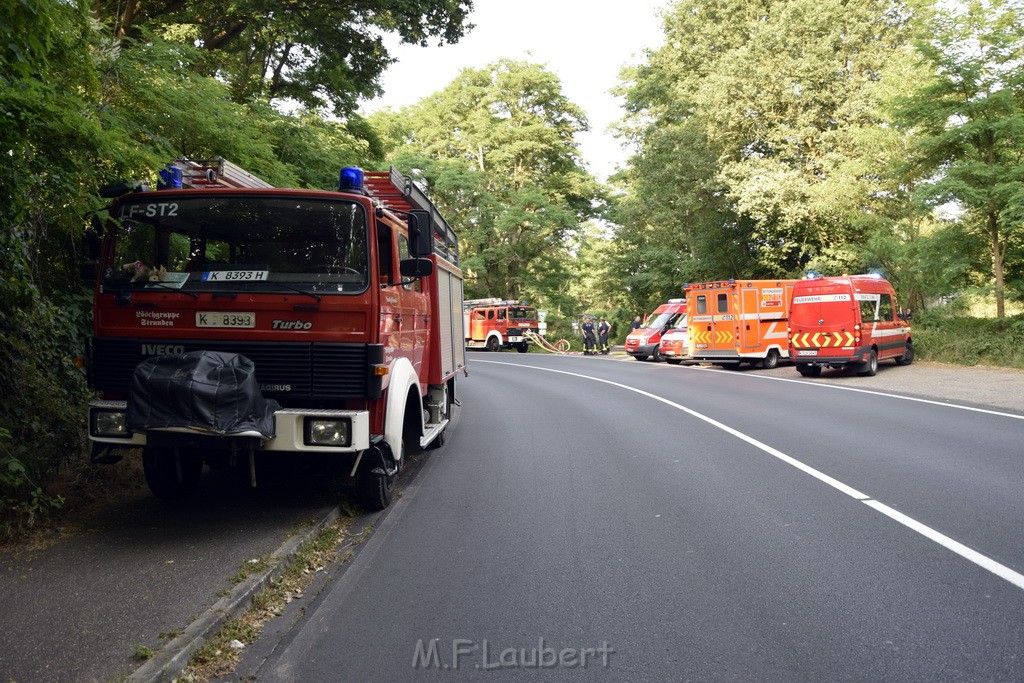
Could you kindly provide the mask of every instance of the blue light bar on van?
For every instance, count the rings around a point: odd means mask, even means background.
[[[362,170],[356,167],[345,167],[340,170],[339,185],[339,191],[348,191],[363,192],[364,188],[364,174]]]
[[[157,187],[159,189],[182,189],[183,176],[182,169],[173,165],[169,165],[164,169],[160,170],[158,174],[159,177]]]

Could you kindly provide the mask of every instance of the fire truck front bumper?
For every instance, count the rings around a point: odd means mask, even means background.
[[[158,432],[161,441],[174,435],[195,438],[200,445],[214,447],[227,444],[230,439],[245,439],[257,445],[257,450],[282,452],[331,453],[357,453],[369,448],[371,440],[368,411],[313,409],[281,409],[274,413],[275,434],[269,438],[257,432],[245,432],[222,434],[205,429],[174,427],[155,429],[144,432],[132,432],[127,429],[127,401],[93,400],[89,407],[89,438],[94,443],[109,447],[134,448],[145,446],[150,440],[146,434]]]

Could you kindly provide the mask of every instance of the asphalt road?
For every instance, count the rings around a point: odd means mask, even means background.
[[[236,674],[262,681],[368,681],[514,678],[533,679],[557,668],[562,675],[612,680],[1021,680],[1024,674],[1024,534],[1024,461],[1021,457],[1024,410],[951,407],[942,396],[912,400],[875,393],[884,383],[799,381],[795,372],[734,372],[595,358],[473,354],[470,378],[460,381],[461,419],[445,446],[433,455],[356,558],[287,629],[275,629],[245,657]],[[879,377],[916,372],[913,366],[879,372]]]
[[[197,495],[179,505],[163,505],[150,494],[144,483],[87,520],[84,530],[70,531],[41,546],[0,552],[0,680],[27,683],[39,681],[97,681],[122,680],[142,664],[135,656],[139,647],[157,651],[217,603],[221,595],[233,586],[233,579],[251,560],[268,557],[295,533],[329,514],[338,498],[289,478],[266,479],[256,491],[245,491],[208,473]]]

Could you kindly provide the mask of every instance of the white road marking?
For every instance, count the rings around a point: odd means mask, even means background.
[[[800,379],[741,373],[697,366],[688,366],[686,370],[694,370],[719,373],[725,376],[758,378],[764,380],[796,383],[832,389],[867,394],[957,409],[1016,419],[1024,421],[1024,415],[1009,413],[963,405],[878,391],[821,382],[816,382]]]
[[[763,451],[876,510],[969,561],[1024,590],[1024,576],[1010,568],[909,517],[826,474],[754,438],[682,405],[643,390],[613,381],[573,372],[507,362],[474,359],[474,362],[502,365],[518,368],[525,368],[566,375],[602,383],[636,393],[679,410],[727,433]],[[872,394],[880,393],[866,390],[858,390],[845,387],[835,387]],[[914,399],[943,406],[947,404],[919,399]],[[909,398],[888,394],[880,394],[897,398]],[[809,382],[818,386],[834,386]]]

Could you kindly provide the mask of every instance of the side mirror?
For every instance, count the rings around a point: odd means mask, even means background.
[[[431,227],[430,212],[421,210],[413,210],[409,212],[408,225],[410,251],[413,256],[421,257],[430,256],[433,252],[433,237]]]
[[[400,272],[403,277],[425,277],[433,274],[433,262],[425,258],[411,258],[400,261]]]

